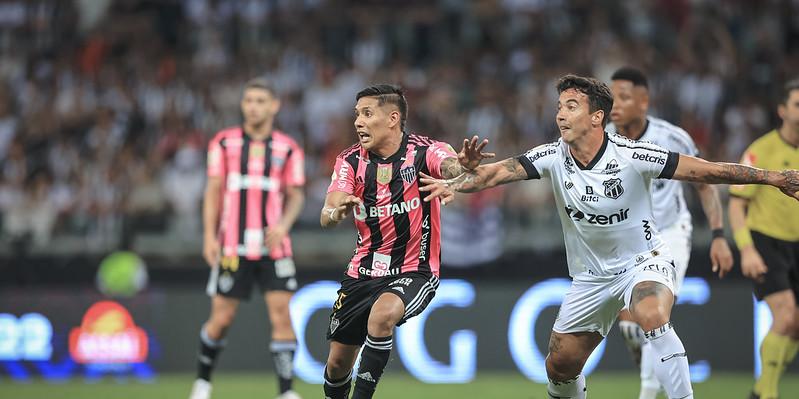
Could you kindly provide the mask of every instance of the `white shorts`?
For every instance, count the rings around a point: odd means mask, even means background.
[[[603,337],[607,335],[615,321],[620,310],[629,306],[633,289],[638,283],[645,281],[654,281],[666,285],[674,294],[674,282],[676,271],[670,257],[661,255],[655,257],[651,257],[617,275],[597,276],[585,273],[575,276],[569,289],[564,298],[554,324],[553,331],[560,333],[591,332],[599,332]]]
[[[673,258],[676,269],[675,290],[675,295],[679,295],[680,290],[687,270],[691,254],[692,238],[692,228],[691,217],[689,213],[683,212],[679,219],[673,224],[661,232],[661,237],[667,246]]]

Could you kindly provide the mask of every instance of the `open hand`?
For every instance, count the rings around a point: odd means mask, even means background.
[[[487,159],[495,157],[495,153],[482,152],[482,151],[488,143],[488,139],[484,139],[478,143],[479,137],[476,135],[469,139],[464,139],[462,148],[458,154],[458,160],[462,167],[468,170],[474,170],[480,164],[483,159]]]
[[[424,199],[424,201],[429,202],[436,198],[440,198],[442,205],[445,205],[453,200],[454,200],[454,191],[451,189],[450,184],[447,180],[438,179],[420,172],[421,177],[420,181],[423,185],[419,189],[421,192],[430,192]]]

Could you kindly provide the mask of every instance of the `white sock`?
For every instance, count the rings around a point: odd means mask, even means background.
[[[644,343],[641,348],[641,368],[640,373],[641,383],[641,387],[639,395],[639,399],[656,399],[660,386],[654,371],[656,357],[653,353],[652,346],[648,343]]]
[[[549,380],[547,391],[548,389],[549,398],[562,399],[586,399],[586,390],[585,377],[581,374],[570,380],[562,382],[557,382]]]
[[[649,339],[648,345],[654,358],[654,373],[663,386],[669,399],[693,399],[688,360],[684,347],[670,322],[654,330],[646,332],[645,336]]]
[[[646,342],[643,331],[638,324],[632,321],[625,320],[621,320],[618,324],[619,329],[624,339],[627,346],[631,351],[637,349],[642,346],[642,344]]]

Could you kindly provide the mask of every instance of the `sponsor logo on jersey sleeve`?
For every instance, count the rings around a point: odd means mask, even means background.
[[[636,160],[640,160],[661,165],[665,165],[666,159],[662,157],[655,156],[648,153],[643,153],[633,152],[632,159]]]

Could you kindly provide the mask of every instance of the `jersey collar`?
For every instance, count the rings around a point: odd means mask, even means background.
[[[369,151],[368,152],[369,159],[377,163],[392,163],[396,161],[406,153],[408,140],[408,134],[403,133],[403,137],[400,145],[398,150],[393,154],[387,158],[382,158],[378,155]]]
[[[648,133],[648,129],[650,126],[650,122],[649,117],[646,117],[645,120],[645,124],[641,134],[636,138],[632,140],[638,141],[642,140],[644,136]]]
[[[568,151],[568,156],[572,157],[575,164],[582,170],[589,170],[593,168],[599,161],[603,156],[608,144],[609,139],[608,138],[608,133],[604,131],[603,137],[603,141],[601,146],[597,153],[594,157],[587,165],[583,165],[577,158],[573,157],[570,151]]]

